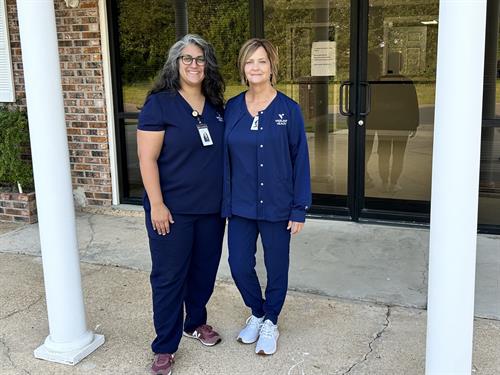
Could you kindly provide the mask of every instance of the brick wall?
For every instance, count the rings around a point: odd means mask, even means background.
[[[21,222],[31,224],[37,222],[37,212],[35,198],[35,193],[0,193],[0,221],[11,222]]]
[[[73,186],[74,191],[78,195],[77,204],[87,206],[110,206],[112,198],[106,111],[104,90],[98,3],[96,0],[81,0],[79,8],[68,8],[62,0],[55,0],[56,20],[58,36],[63,92]],[[7,8],[17,102],[16,105],[25,107],[26,103],[22,67],[22,60],[17,15],[16,0],[7,0]]]

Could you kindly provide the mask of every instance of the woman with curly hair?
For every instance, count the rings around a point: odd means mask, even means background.
[[[174,358],[182,335],[196,339],[206,346],[212,346],[221,341],[221,336],[207,324],[206,305],[212,293],[221,254],[225,223],[220,214],[222,191],[223,147],[224,122],[223,117],[223,102],[224,82],[219,72],[213,47],[199,36],[188,34],[174,44],[170,49],[166,63],[148,96],[139,117],[137,140],[141,174],[145,188],[144,207],[152,261],[151,281],[153,301],[154,324],[156,336],[151,346],[155,356],[151,369],[154,374],[170,374]]]

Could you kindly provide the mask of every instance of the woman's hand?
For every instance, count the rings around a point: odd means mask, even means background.
[[[291,230],[291,235],[296,234],[300,232],[304,226],[304,223],[302,222],[289,221],[288,223],[287,230]]]
[[[170,224],[173,224],[174,222],[172,215],[168,208],[162,202],[161,204],[153,205],[151,207],[151,221],[153,230],[157,231],[157,233],[161,235],[167,235],[170,231]]]

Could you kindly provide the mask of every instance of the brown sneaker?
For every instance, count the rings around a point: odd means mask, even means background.
[[[204,324],[198,327],[192,332],[183,332],[184,336],[196,339],[200,341],[203,345],[208,346],[213,346],[221,341],[221,337],[217,332],[213,330],[212,326]]]
[[[174,361],[174,354],[164,353],[166,354],[155,354],[155,356],[151,368],[151,373],[155,375],[172,375],[172,369]]]

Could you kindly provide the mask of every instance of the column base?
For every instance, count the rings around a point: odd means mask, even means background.
[[[87,345],[82,348],[71,351],[65,352],[56,352],[48,350],[45,344],[35,349],[34,354],[35,358],[41,359],[53,362],[70,365],[75,365],[83,359],[94,351],[106,341],[103,335],[94,334],[93,340]]]

